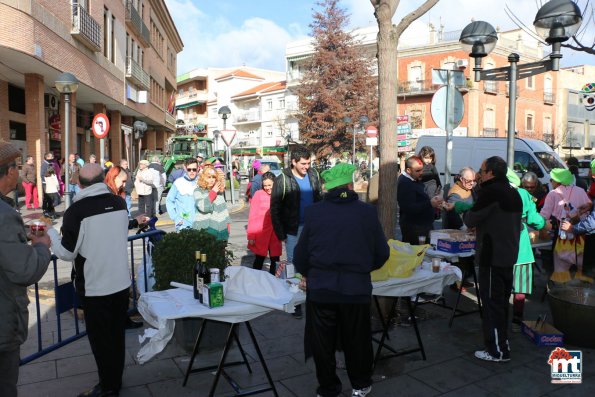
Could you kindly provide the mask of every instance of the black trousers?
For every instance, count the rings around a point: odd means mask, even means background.
[[[121,387],[125,356],[125,328],[127,316],[129,289],[127,288],[119,292],[105,296],[83,297],[84,313],[88,337],[98,370],[100,382],[103,390],[109,390],[118,391]]]
[[[0,351],[0,396],[5,397],[17,397],[18,394],[17,389],[17,385],[19,373],[20,352],[20,348],[9,351]]]
[[[155,203],[152,193],[148,195],[138,195],[138,214],[144,214],[149,217],[155,216],[155,211],[154,207]]]
[[[595,277],[595,234],[588,235],[584,235],[585,241],[583,260],[583,274],[590,277]]]
[[[483,308],[482,326],[484,335],[484,342],[486,350],[494,357],[501,358],[510,358],[510,351],[508,339],[509,309],[509,301],[512,289],[513,277],[513,267],[506,267],[484,266],[480,265],[478,278],[480,286],[480,292]]]
[[[317,393],[323,397],[331,397],[340,396],[342,389],[342,384],[336,373],[336,365],[335,354],[338,344],[337,335],[341,335],[341,343],[344,353],[348,376],[353,389],[361,389],[372,385],[373,361],[373,353],[371,333],[370,308],[370,303],[360,304],[336,303],[320,303],[307,300],[306,305],[305,348],[306,357],[313,356],[315,362],[318,384]]]
[[[261,271],[266,257],[265,256],[255,255],[255,259],[253,263],[253,268]],[[276,271],[276,265],[280,258],[279,256],[271,256],[270,259],[270,264],[269,273],[273,275],[275,275]]]
[[[422,225],[408,224],[400,221],[400,227],[402,235],[402,241],[408,243],[412,245],[419,245],[419,236],[426,236],[426,243],[429,244],[429,233],[433,228],[433,224],[426,225]]]

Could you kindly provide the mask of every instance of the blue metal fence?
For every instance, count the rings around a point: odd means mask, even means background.
[[[37,351],[21,359],[20,365],[26,364],[32,361],[79,339],[87,335],[86,330],[79,329],[79,313],[77,309],[80,305],[72,281],[60,284],[58,278],[57,257],[52,255],[52,259],[54,282],[54,292],[57,340],[55,343],[44,347],[42,339],[42,328],[39,287],[37,283],[34,285],[35,293],[35,299],[37,342]],[[164,235],[166,232],[159,230],[154,230],[130,236],[128,238],[130,245],[130,271],[132,282],[132,306],[128,312],[137,312],[137,290],[135,270],[135,260],[134,245],[139,239],[142,243],[142,263],[144,271],[144,278],[145,292],[148,285],[147,262],[147,257],[149,253],[149,239]],[[62,320],[61,315],[69,310],[73,310],[74,334],[63,339]]]

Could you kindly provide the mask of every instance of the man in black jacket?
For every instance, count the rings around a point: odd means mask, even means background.
[[[304,223],[304,210],[312,204],[321,200],[322,196],[318,172],[310,167],[311,163],[311,154],[304,146],[298,146],[291,151],[291,169],[285,169],[280,175],[276,177],[271,196],[270,212],[274,231],[279,240],[285,242],[287,262],[293,262],[294,251]],[[302,318],[301,306],[297,306],[293,317]]]
[[[509,183],[506,177],[507,164],[501,157],[493,156],[484,161],[479,172],[481,184],[475,204],[464,216],[464,223],[470,228],[475,227],[477,240],[476,263],[479,267],[480,294],[483,306],[482,324],[484,335],[485,350],[475,352],[475,357],[486,361],[505,362],[510,361],[510,352],[508,338],[508,310],[513,278],[513,267],[517,259],[521,229],[522,201],[518,193]]]
[[[352,164],[342,163],[322,173],[328,193],[324,195],[324,200],[305,209],[304,227],[295,250],[294,262],[297,271],[307,278],[305,346],[306,357],[313,356],[319,385],[317,394],[324,397],[340,395],[342,388],[341,383],[335,372],[335,350],[338,345],[337,334],[341,339],[340,344],[344,352],[348,375],[353,388],[353,396],[365,396],[370,392],[372,380],[373,358],[370,317],[370,306],[372,290],[370,272],[383,266],[390,253],[375,207],[359,201],[358,196],[353,190],[352,175],[356,168]]]
[[[424,185],[420,180],[421,175],[424,167],[422,159],[417,156],[410,156],[405,163],[405,171],[398,178],[397,198],[399,209],[399,224],[402,235],[402,241],[415,245],[417,245],[419,236],[425,236],[429,242],[429,232],[433,227],[435,208],[439,208],[443,202],[442,198],[437,196],[430,198],[425,191]]]

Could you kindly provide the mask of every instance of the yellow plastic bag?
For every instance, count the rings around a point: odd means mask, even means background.
[[[389,266],[388,261],[379,269],[375,270],[371,272],[371,280],[372,282],[383,281],[388,280],[389,276],[388,267]]]
[[[426,251],[431,245],[412,245],[396,240],[389,240],[388,244],[390,248],[390,256],[385,266],[388,265],[388,273],[390,278],[406,278],[411,276],[414,269],[422,263]]]

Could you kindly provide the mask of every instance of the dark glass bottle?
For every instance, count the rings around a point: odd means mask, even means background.
[[[199,277],[199,278],[202,282],[202,286],[203,286],[210,283],[210,273],[209,269],[207,265],[207,255],[205,254],[201,254],[200,264]],[[199,292],[201,304],[203,302],[202,295],[203,291],[202,287]]]
[[[200,292],[202,289],[202,282],[200,279],[201,259],[201,255],[200,251],[195,251],[195,263],[193,267],[193,295],[195,299],[200,299]]]

